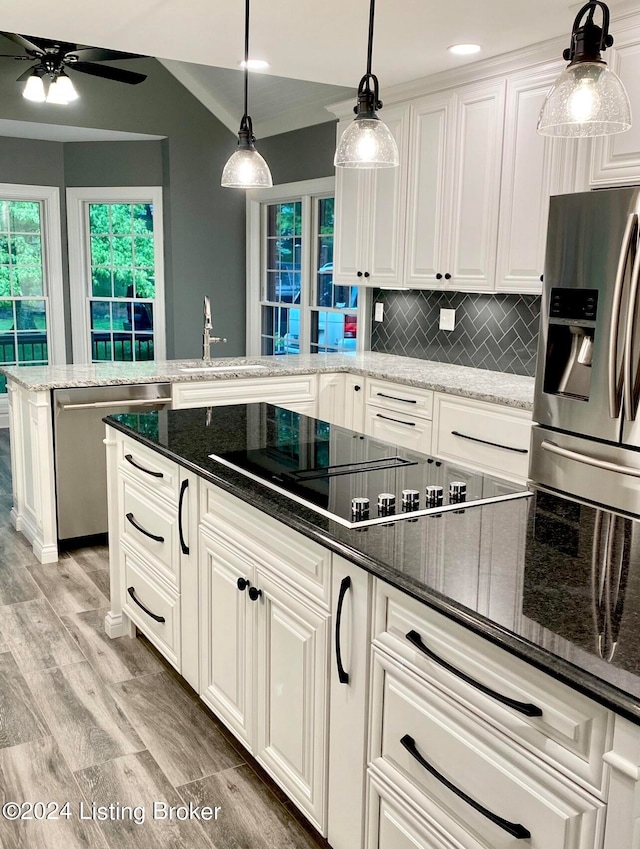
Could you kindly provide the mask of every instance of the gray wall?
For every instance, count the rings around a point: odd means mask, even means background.
[[[321,124],[258,140],[256,145],[269,164],[274,184],[286,183],[335,175],[333,160],[336,142],[336,120]]]
[[[199,357],[203,294],[210,294],[214,308],[215,331],[231,340],[218,352],[230,355],[245,353],[245,278],[244,193],[220,187],[220,176],[224,163],[235,147],[235,137],[154,59],[144,59],[121,64],[148,74],[148,79],[139,86],[124,85],[77,73],[73,76],[81,99],[66,107],[26,102],[15,80],[21,70],[17,62],[0,61],[0,89],[3,94],[0,117],[6,119],[99,128],[166,136],[163,142],[58,143],[0,139],[0,174],[6,182],[57,185],[127,185],[162,184],[165,205],[167,357]]]

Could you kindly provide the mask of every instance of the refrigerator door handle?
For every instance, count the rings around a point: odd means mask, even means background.
[[[640,468],[633,467],[622,465],[558,446],[554,443],[544,439],[541,443],[541,448],[546,451],[557,455],[564,458],[609,471],[640,478]]]
[[[624,415],[627,421],[635,421],[637,410],[637,402],[635,396],[635,376],[633,372],[633,334],[635,327],[635,317],[639,292],[640,274],[640,251],[638,251],[635,258],[632,271],[627,318],[626,322],[623,376],[624,408]]]
[[[609,413],[611,418],[617,418],[620,412],[621,390],[618,379],[617,370],[618,351],[620,316],[622,301],[624,278],[627,266],[631,244],[637,240],[638,217],[637,213],[631,213],[628,217],[620,252],[614,287],[612,310],[609,338],[609,357],[608,372],[609,394]]]

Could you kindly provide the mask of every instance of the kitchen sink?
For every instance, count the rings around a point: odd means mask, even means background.
[[[231,365],[219,366],[221,365],[209,366],[205,365],[199,366],[181,366],[177,369],[182,372],[193,373],[197,372],[216,373],[233,373],[245,371],[257,371],[268,370],[267,366],[261,365],[241,364],[239,365]]]

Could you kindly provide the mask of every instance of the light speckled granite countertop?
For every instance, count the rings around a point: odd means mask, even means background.
[[[73,387],[166,382],[183,382],[315,373],[346,372],[393,381],[421,388],[430,389],[528,410],[533,406],[534,378],[425,360],[371,352],[346,354],[293,355],[245,358],[221,358],[210,361],[212,367],[226,367],[228,371],[189,371],[184,369],[203,367],[202,360],[182,360],[131,363],[127,362],[108,362],[83,365],[35,366],[5,366],[0,369],[7,377],[28,390],[38,391]]]

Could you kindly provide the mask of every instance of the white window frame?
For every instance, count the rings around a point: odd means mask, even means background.
[[[155,293],[153,316],[154,324],[154,361],[163,361],[166,357],[163,202],[162,187],[94,187],[70,188],[66,189],[69,257],[70,299],[72,328],[73,363],[92,363],[89,303],[91,298],[89,269],[90,249],[90,236],[85,209],[89,203],[128,203],[153,204],[154,234]]]
[[[262,237],[266,223],[266,204],[273,204],[302,199],[302,222],[311,222],[312,199],[329,195],[335,196],[335,177],[328,177],[279,185],[266,189],[247,191],[246,208],[246,262],[247,266],[246,289],[246,344],[247,356],[261,356],[262,315],[261,290],[264,262],[264,241]],[[314,233],[303,234],[302,254],[301,297],[299,306],[301,334],[308,343],[310,336],[310,325],[311,311],[318,308],[311,301],[314,290],[313,282],[309,279],[311,258],[313,250],[312,240]],[[365,351],[365,317],[367,313],[368,295],[365,287],[360,287],[358,294],[358,333],[356,344],[356,352]]]
[[[0,183],[0,200],[33,201],[42,203],[43,239],[42,249],[43,265],[43,277],[46,293],[47,349],[49,365],[66,364],[66,356],[61,228],[60,193],[59,187]],[[8,427],[8,396],[3,394],[0,398],[0,427]]]

